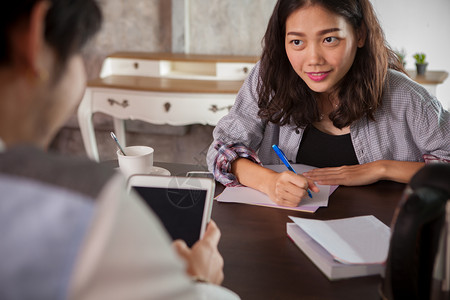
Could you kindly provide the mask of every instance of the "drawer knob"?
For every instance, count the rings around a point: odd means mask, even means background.
[[[244,73],[247,74],[249,70],[249,68],[248,67],[244,67],[243,70]]]
[[[219,108],[217,105],[210,105],[212,106],[208,109],[214,113],[227,109],[229,112],[232,107],[232,105],[230,105],[222,107]]]
[[[107,100],[111,106],[116,105],[118,105],[124,108],[128,107],[130,105],[128,101],[129,100],[124,100],[121,102],[118,101],[114,99],[111,98],[107,99]]]
[[[171,104],[168,102],[167,101],[164,105],[164,107],[166,112],[170,112],[169,111],[171,107]]]

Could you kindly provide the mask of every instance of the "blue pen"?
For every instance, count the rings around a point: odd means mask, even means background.
[[[292,167],[282,150],[281,150],[275,143],[272,147],[278,156],[288,169],[296,174],[298,173],[292,168]],[[312,195],[309,189],[307,189],[308,196],[311,198],[312,198]]]

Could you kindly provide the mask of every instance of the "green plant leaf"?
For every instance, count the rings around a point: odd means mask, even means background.
[[[417,53],[413,55],[414,59],[415,59],[417,64],[425,64],[426,55],[423,53]]]

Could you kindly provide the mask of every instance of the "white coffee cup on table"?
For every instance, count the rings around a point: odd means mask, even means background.
[[[127,177],[128,177],[134,174],[151,174],[153,167],[153,157],[154,149],[150,147],[146,146],[128,146],[123,149],[126,155],[123,154],[121,150],[117,150],[117,154],[120,171]]]

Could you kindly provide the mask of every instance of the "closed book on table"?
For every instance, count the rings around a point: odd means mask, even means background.
[[[358,249],[358,245],[352,245],[353,241],[348,241],[345,236],[340,236],[338,232],[334,236],[327,236],[326,232],[319,230],[318,238],[319,242],[304,230],[297,223],[287,223],[287,233],[290,238],[304,253],[321,271],[328,279],[333,280],[374,275],[383,275],[389,246],[390,231],[388,227],[380,222],[381,224],[376,224],[377,228],[367,233],[366,239],[376,243],[375,251],[381,252],[381,259],[375,258],[375,261],[362,255],[358,256],[358,252],[362,249]],[[331,254],[325,247],[328,246],[320,241],[326,240],[342,250],[357,256],[357,262],[344,262],[336,256]],[[331,230],[335,230],[339,231],[339,226],[330,226]],[[366,247],[374,248],[369,241]],[[326,221],[309,220],[322,223]],[[362,230],[366,229],[363,224]],[[301,218],[291,218],[294,220]],[[361,220],[357,220],[355,225]],[[372,238],[376,234],[375,240]],[[360,244],[365,242],[360,240]],[[369,222],[373,222],[372,218]],[[338,222],[340,220],[332,220]],[[357,228],[354,230],[361,230]]]

